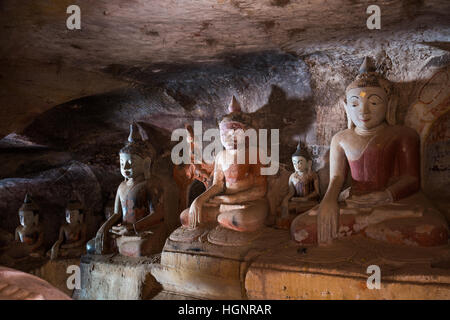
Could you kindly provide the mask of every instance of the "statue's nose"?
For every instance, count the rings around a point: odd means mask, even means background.
[[[131,168],[131,164],[128,160],[125,164],[124,168],[126,169],[130,169]]]
[[[369,103],[370,102],[367,101],[363,102],[361,112],[363,114],[369,114],[370,112]]]

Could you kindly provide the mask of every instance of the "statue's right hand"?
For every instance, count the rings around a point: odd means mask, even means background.
[[[191,205],[189,211],[189,227],[191,228],[195,228],[202,222],[201,219],[202,203],[196,199],[195,199]]]
[[[331,243],[332,239],[337,238],[339,225],[339,209],[337,201],[322,201],[319,208],[317,217],[318,221],[318,231],[317,229],[318,237],[318,243],[321,244]]]
[[[101,254],[103,253],[104,241],[104,236],[105,234],[104,229],[102,226],[98,231],[95,238],[95,253],[97,254]]]

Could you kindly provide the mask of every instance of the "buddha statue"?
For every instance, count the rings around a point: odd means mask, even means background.
[[[43,255],[43,244],[44,236],[42,228],[39,222],[39,209],[32,199],[30,195],[26,194],[23,205],[19,208],[19,216],[20,226],[17,227],[15,231],[15,242],[7,253],[11,258],[22,258],[28,256],[35,257],[39,257]]]
[[[133,123],[130,127],[130,133],[127,143],[120,151],[120,169],[124,180],[118,187],[115,199],[114,214],[100,227],[95,238],[95,245],[88,253],[103,254],[116,251],[125,256],[143,256],[159,252],[163,246],[167,231],[164,221],[164,209],[162,183],[156,176],[151,176],[151,157],[152,149],[149,143],[143,140],[139,133],[137,125]]]
[[[49,253],[51,260],[54,260],[58,257],[66,258],[79,257],[85,252],[84,246],[86,241],[86,225],[83,221],[83,209],[81,203],[77,200],[73,199],[68,204],[65,211],[66,224],[62,225],[59,231],[59,237],[52,247]]]
[[[420,144],[418,134],[412,129],[395,123],[396,94],[391,83],[376,72],[370,60],[366,58],[357,77],[346,89],[346,97],[344,105],[348,120],[348,129],[338,132],[332,139],[330,149],[330,182],[324,198],[319,205],[297,217],[291,224],[291,234],[295,241],[304,244],[329,244],[336,238],[360,233],[370,238],[397,244],[424,246],[435,246],[447,244],[449,231],[446,220],[432,205],[420,191]],[[351,175],[351,187],[342,191],[349,168]]]
[[[266,176],[261,175],[261,166],[258,150],[248,143],[237,143],[245,140],[244,135],[246,131],[252,128],[249,116],[241,111],[241,108],[234,95],[228,108],[230,113],[224,116],[219,125],[221,143],[225,148],[216,155],[212,184],[207,190],[196,198],[190,206],[181,213],[180,218],[184,232],[185,241],[192,241],[201,233],[204,226],[218,223],[217,227],[208,234],[208,239],[214,243],[214,238],[220,238],[220,234],[227,230],[241,233],[258,231],[263,227],[269,210],[268,202],[266,198],[267,184]],[[258,156],[254,164],[249,161],[250,152]],[[238,161],[238,152],[245,152],[245,161]]]
[[[305,147],[304,147],[300,141],[296,150],[292,155],[292,161],[295,172],[289,177],[289,189],[288,193],[283,199],[281,207],[281,217],[277,218],[277,227],[288,229],[292,220],[300,213],[303,213],[318,204],[319,192],[319,181],[318,176],[312,169],[312,159]]]

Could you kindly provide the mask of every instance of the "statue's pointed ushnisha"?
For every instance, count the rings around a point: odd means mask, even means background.
[[[349,125],[347,129],[337,133],[332,139],[330,149],[330,182],[326,193],[320,205],[309,212],[297,217],[291,224],[291,234],[296,241],[303,244],[329,243],[340,235],[339,230],[346,229],[345,236],[361,233],[371,238],[399,244],[421,246],[436,246],[447,244],[449,232],[447,223],[442,215],[420,191],[420,141],[417,132],[405,126],[395,125],[395,115],[396,97],[393,84],[376,71],[370,59],[366,58],[362,64],[358,76],[346,87],[345,108]],[[342,192],[348,166],[351,174],[351,187]],[[427,228],[427,233],[420,232],[423,228]]]
[[[228,107],[228,109],[229,113],[238,112],[242,112],[240,103],[239,103],[234,95],[233,95]]]
[[[365,57],[362,64],[361,65],[359,70],[359,74],[367,73],[371,72],[375,72],[376,70],[376,68],[371,59],[372,58],[366,57]]]
[[[130,143],[137,142],[140,140],[142,140],[141,136],[139,132],[139,128],[138,128],[136,123],[134,121],[131,125],[130,123],[130,132],[128,138],[128,142]]]

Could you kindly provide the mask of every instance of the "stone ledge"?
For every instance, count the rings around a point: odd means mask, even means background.
[[[280,250],[267,255],[261,255],[252,262],[246,275],[245,284],[248,299],[450,299],[450,247],[424,248],[389,245],[361,237],[355,237],[337,241],[333,245],[324,247],[299,247],[289,242]],[[370,264],[380,266],[381,274],[381,289],[368,289],[366,284],[368,277],[373,273],[367,274],[367,268]]]
[[[159,260],[159,255],[137,258],[126,257],[119,255],[86,255],[82,257],[80,265],[81,269],[81,290],[75,290],[73,297],[80,300],[88,300],[92,299],[99,300],[138,300],[149,299],[156,295],[161,290],[160,286],[151,275],[150,271]]]

